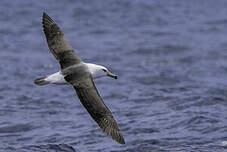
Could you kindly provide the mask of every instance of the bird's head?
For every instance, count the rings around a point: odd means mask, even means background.
[[[87,64],[90,72],[91,72],[93,78],[97,78],[105,76],[108,76],[112,78],[117,79],[117,75],[114,74],[109,71],[106,67],[99,65],[91,64]]]
[[[114,74],[109,71],[106,67],[102,67],[99,71],[101,71],[103,74],[103,76],[107,76],[111,77],[115,79],[117,79],[117,75]]]

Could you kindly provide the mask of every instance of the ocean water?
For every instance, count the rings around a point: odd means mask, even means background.
[[[227,1],[223,0],[216,1],[212,0],[192,0],[188,1],[171,0],[165,1],[149,0],[74,0],[59,1],[55,0],[16,0],[12,1],[6,0],[0,0],[0,7],[0,133],[0,152],[47,152],[51,151],[66,152],[162,152],[222,152],[227,151],[227,18]],[[59,66],[55,59],[48,49],[42,29],[41,20],[43,11],[49,14],[58,24],[64,32],[66,37],[76,52],[84,61],[103,65],[107,67],[114,73],[118,75],[119,79],[102,78],[95,81],[97,87],[106,104],[111,110],[120,127],[126,141],[126,145],[120,145],[104,134],[82,106],[72,86],[58,86],[54,85],[39,87],[32,83],[35,78],[59,71]]]

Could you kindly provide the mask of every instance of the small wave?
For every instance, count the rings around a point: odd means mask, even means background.
[[[16,124],[18,125],[14,125],[2,127],[0,129],[0,133],[11,133],[24,132],[32,130],[34,127],[32,125],[28,124]]]
[[[80,151],[75,149],[71,146],[66,144],[49,144],[45,145],[33,145],[20,148],[17,150],[15,151],[18,152],[30,152],[34,151],[35,152],[35,151],[44,152],[56,151],[57,152],[78,152]]]

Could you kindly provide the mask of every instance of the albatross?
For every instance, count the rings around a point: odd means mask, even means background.
[[[34,84],[41,86],[49,84],[55,84],[59,85],[66,84],[71,84],[74,88],[82,104],[86,109],[91,116],[105,133],[121,144],[125,144],[125,142],[118,125],[108,107],[104,104],[103,100],[97,90],[94,83],[93,79],[98,78],[105,76],[108,76],[117,80],[117,76],[111,73],[107,68],[103,66],[90,63],[86,63],[82,61],[74,51],[66,39],[63,32],[57,24],[44,12],[43,14],[42,21],[43,28],[46,38],[48,46],[51,52],[59,63],[61,70],[58,72],[34,80]]]

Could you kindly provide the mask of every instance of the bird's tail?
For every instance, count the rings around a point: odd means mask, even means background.
[[[40,77],[42,78],[38,78],[34,80],[34,83],[37,85],[41,86],[46,85],[50,83],[49,81],[45,80],[47,77]]]

